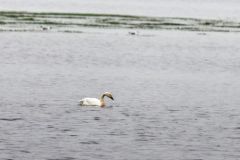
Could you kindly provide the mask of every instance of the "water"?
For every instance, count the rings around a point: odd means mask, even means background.
[[[149,1],[141,0],[123,0],[119,1],[111,0],[93,0],[89,1],[77,0],[43,0],[39,1],[29,0],[0,0],[0,10],[9,10],[34,11],[43,12],[41,11],[50,12],[66,12],[89,13],[100,13],[121,14],[142,15],[146,16],[169,17],[184,17],[216,19],[235,19],[240,20],[240,0],[176,0],[147,0]]]
[[[125,30],[105,30],[98,29],[80,34],[70,33],[0,32],[0,41],[0,86],[1,90],[0,101],[0,160],[10,159],[23,160],[27,159],[42,160],[106,159],[121,160],[129,159],[134,160],[156,160],[160,159],[169,160],[177,159],[182,160],[204,159],[219,160],[224,159],[235,160],[240,158],[240,120],[239,115],[240,75],[239,34],[229,33],[212,33],[200,34],[196,32],[156,31],[141,31],[139,35],[134,36],[128,35]],[[104,91],[111,91],[116,102],[107,101],[108,108],[79,107],[78,100],[84,97],[97,97]]]

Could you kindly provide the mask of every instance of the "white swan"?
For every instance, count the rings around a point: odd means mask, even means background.
[[[105,93],[101,95],[100,99],[94,98],[84,98],[80,100],[80,105],[83,106],[96,106],[105,107],[106,103],[105,105],[104,97],[106,96],[113,100],[114,100],[114,99],[111,93],[109,92],[105,92]]]

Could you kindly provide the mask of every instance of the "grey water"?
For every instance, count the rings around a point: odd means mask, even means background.
[[[239,47],[240,37],[238,33],[205,33],[177,31],[141,31],[139,35],[130,35],[124,30],[120,32],[95,29],[95,32],[73,33],[0,32],[0,86],[1,90],[0,99],[0,160],[24,160],[28,159],[41,160],[82,160],[86,159],[141,160],[197,160],[221,160],[225,159],[235,160],[240,158],[240,87],[240,45]],[[107,108],[87,107],[80,107],[77,102],[84,97],[99,97],[104,91],[111,91],[115,99],[114,103],[107,99]]]

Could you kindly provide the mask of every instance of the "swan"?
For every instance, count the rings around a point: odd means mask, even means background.
[[[83,106],[96,106],[105,107],[106,104],[105,103],[104,98],[105,96],[113,100],[114,100],[114,99],[111,93],[110,92],[107,92],[103,93],[100,97],[100,99],[94,98],[84,98],[80,100],[80,105]]]

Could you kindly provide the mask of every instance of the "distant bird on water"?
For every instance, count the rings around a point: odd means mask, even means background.
[[[105,107],[106,105],[104,99],[105,96],[113,100],[114,100],[114,99],[111,93],[109,92],[105,92],[105,93],[101,95],[99,99],[95,98],[84,98],[80,100],[80,105],[83,106],[94,106]]]
[[[129,31],[128,34],[131,35],[138,35],[140,33],[137,31]]]
[[[41,29],[45,31],[48,30],[52,29],[52,27],[50,26],[40,26]]]

